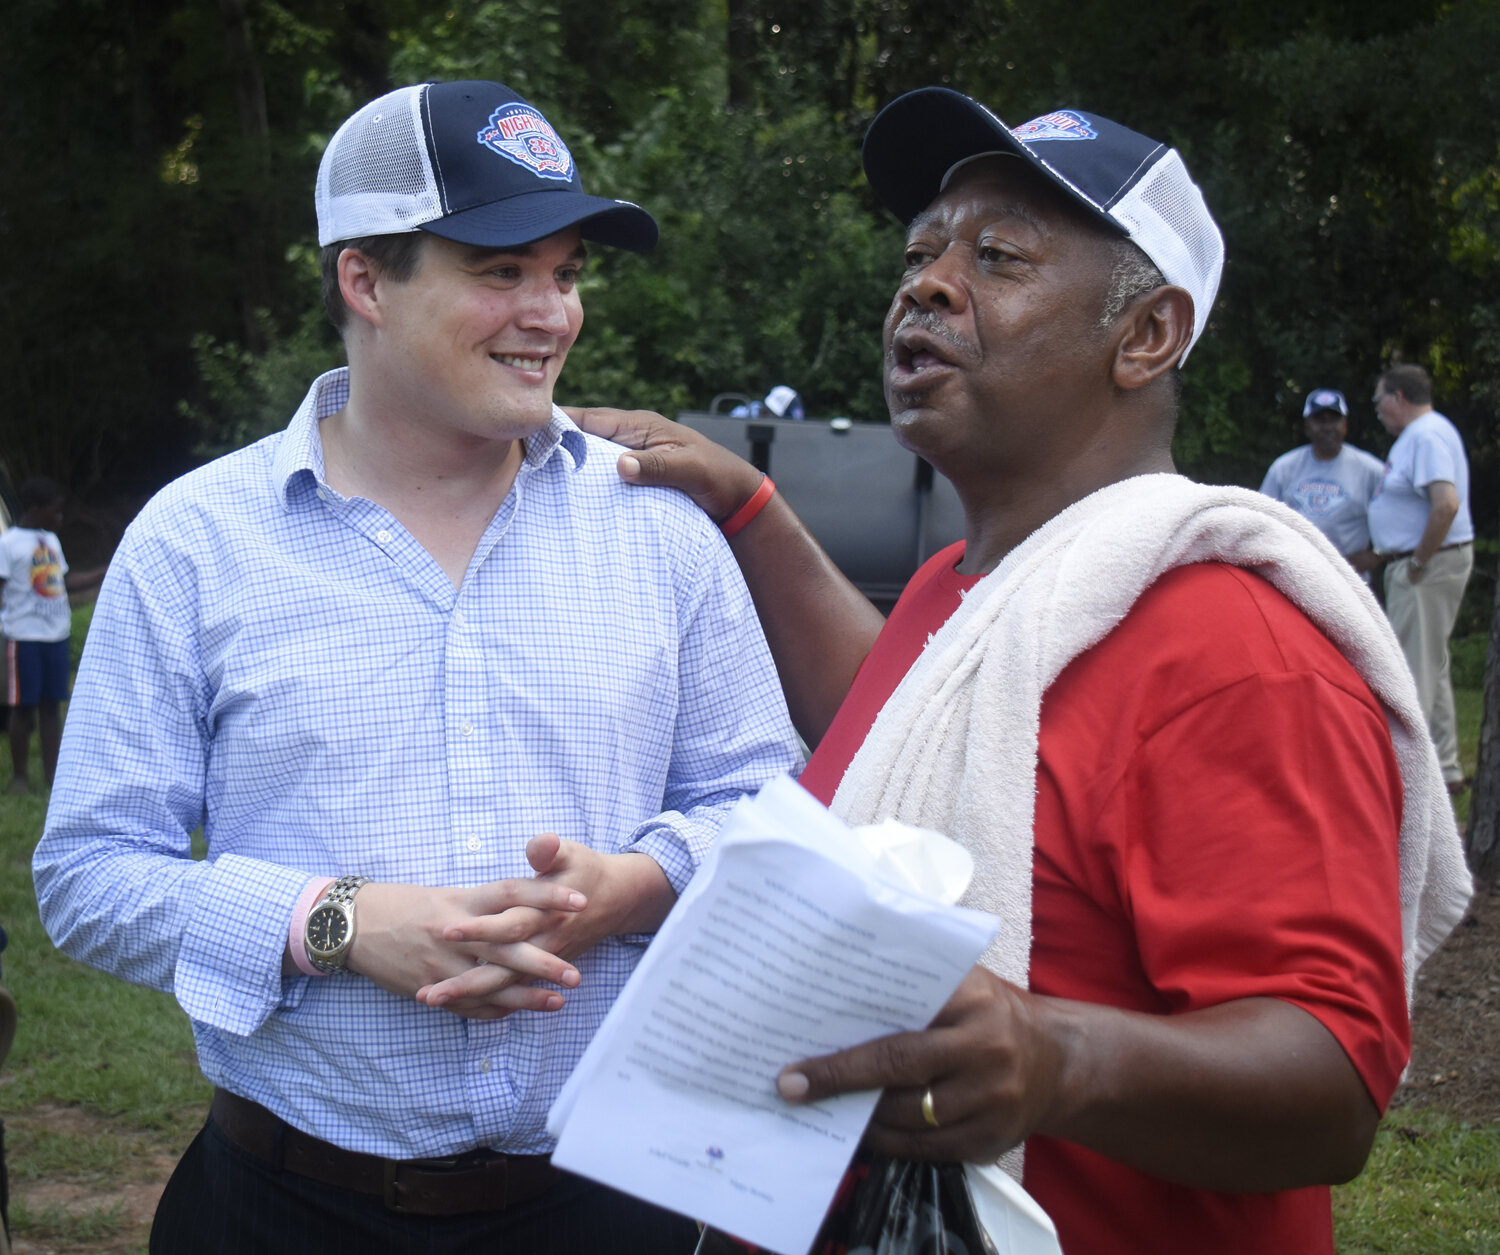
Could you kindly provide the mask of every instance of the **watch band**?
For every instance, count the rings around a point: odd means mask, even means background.
[[[322,900],[333,902],[346,906],[351,903],[358,889],[368,882],[369,878],[361,875],[346,875],[335,879]]]
[[[298,970],[309,976],[328,975],[315,966],[308,956],[306,948],[306,923],[313,906],[322,899],[326,891],[334,882],[334,877],[322,877],[309,882],[297,900],[289,926],[288,939],[288,950]]]

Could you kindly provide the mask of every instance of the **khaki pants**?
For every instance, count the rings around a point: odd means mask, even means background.
[[[1415,678],[1420,701],[1446,781],[1463,781],[1463,771],[1459,762],[1456,718],[1449,666],[1448,642],[1473,565],[1472,543],[1434,553],[1416,584],[1410,580],[1410,558],[1394,559],[1385,569],[1386,610]]]

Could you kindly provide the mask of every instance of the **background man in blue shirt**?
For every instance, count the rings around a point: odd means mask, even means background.
[[[325,302],[344,339],[350,366],[318,378],[287,429],[166,487],[129,529],[102,592],[67,724],[56,792],[34,865],[43,918],[56,943],[78,959],[173,993],[192,1019],[202,1068],[216,1088],[211,1118],[167,1186],[152,1234],[153,1251],[288,1252],[331,1250],[691,1251],[694,1225],[550,1168],[544,1120],[557,1091],[737,798],[800,760],[759,624],[724,540],[684,496],[630,491],[614,473],[615,447],[581,433],[553,403],[553,387],[583,321],[578,285],[587,240],[642,251],[656,243],[656,223],[638,206],[584,195],[568,148],[539,112],[498,83],[462,82],[402,88],[358,110],[330,141],[316,184]],[[201,822],[209,859],[193,861],[189,836]]]

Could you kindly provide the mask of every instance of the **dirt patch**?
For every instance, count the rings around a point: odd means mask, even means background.
[[[1407,1079],[1393,1100],[1393,1107],[1438,1108],[1477,1122],[1500,1122],[1500,881],[1479,890],[1466,918],[1419,973],[1413,1020],[1413,1051]]]
[[[152,1218],[164,1186],[182,1149],[157,1135],[122,1127],[119,1122],[78,1108],[43,1106],[6,1117],[7,1142],[12,1148],[25,1141],[29,1130],[43,1128],[51,1136],[83,1140],[116,1139],[124,1149],[124,1170],[61,1176],[53,1180],[11,1180],[11,1207],[13,1227],[19,1205],[30,1219],[24,1231],[12,1233],[14,1255],[138,1255],[147,1245]],[[19,1165],[12,1158],[13,1175]]]

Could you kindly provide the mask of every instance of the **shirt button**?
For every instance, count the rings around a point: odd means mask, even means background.
[[[392,534],[387,530],[383,529],[377,532],[377,541],[383,545],[389,543],[392,538]]]
[[[318,497],[325,502],[329,502],[333,500],[333,493],[326,487],[319,487],[317,491]]]
[[[480,837],[476,835],[472,835],[467,838],[466,845],[469,850],[475,852],[479,851],[482,847],[482,841]]]
[[[473,731],[473,727],[472,723],[468,721],[464,721],[460,726],[460,731],[463,737],[467,737],[471,736]]]
[[[453,612],[452,619],[454,625],[461,628],[465,626],[465,619],[462,611],[457,609]]]
[[[481,1072],[486,1073],[490,1072],[492,1068],[492,1062],[490,1058],[485,1058],[480,1063],[480,1068]]]

